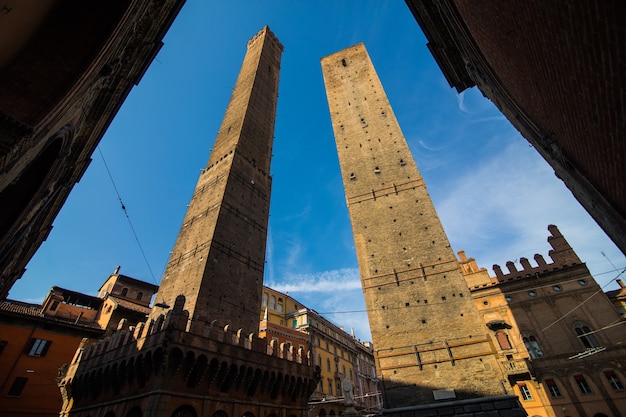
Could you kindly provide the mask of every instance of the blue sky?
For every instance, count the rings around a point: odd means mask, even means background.
[[[364,41],[455,251],[463,249],[484,268],[540,253],[548,259],[547,226],[555,223],[601,284],[615,289],[613,266],[623,267],[626,263],[621,253],[576,201],[552,170],[489,101],[474,88],[459,95],[449,87],[426,47],[426,40],[403,0],[298,2],[289,0],[259,1],[218,1],[188,0],[164,40],[165,45],[139,84],[132,91],[99,145],[150,264],[148,268],[122,209],[99,152],[94,153],[93,162],[56,219],[53,231],[29,264],[23,277],[10,292],[9,298],[41,302],[53,284],[93,295],[118,264],[122,273],[150,282],[159,282],[199,174],[206,163],[246,50],[246,42],[267,23],[284,45],[281,72],[272,169],[274,175],[265,283],[289,294],[364,340],[370,339],[351,232],[320,67],[319,58]]]

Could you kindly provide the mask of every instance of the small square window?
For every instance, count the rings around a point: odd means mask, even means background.
[[[533,397],[529,388],[528,387],[525,383],[519,383],[518,386],[519,389],[522,397],[524,401],[528,401],[533,400]]]
[[[28,350],[28,355],[31,356],[41,357],[45,356],[52,342],[48,340],[41,339],[37,339],[33,338],[30,342]]]
[[[592,391],[589,385],[583,375],[575,375],[574,378],[582,394],[590,394],[593,392]]]
[[[622,390],[625,388],[624,387],[621,381],[614,371],[605,371],[604,373],[609,383],[614,390]]]
[[[562,395],[554,379],[547,379],[546,378],[545,383],[552,397],[559,398],[557,397],[562,397]]]
[[[7,393],[7,396],[12,397],[20,397],[25,386],[28,380],[28,378],[22,377],[16,377],[12,385]]]

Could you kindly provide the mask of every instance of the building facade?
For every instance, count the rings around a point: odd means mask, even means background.
[[[266,26],[249,41],[241,69],[206,168],[201,173],[147,321],[127,330],[120,330],[94,345],[79,350],[59,383],[64,399],[61,415],[98,417],[131,416],[186,417],[206,416],[221,417],[303,417],[307,410],[307,400],[317,384],[318,376],[306,349],[293,350],[271,344],[258,336],[271,182],[270,169],[282,45]]]
[[[0,37],[3,41],[0,50],[0,208],[0,300],[5,299],[13,283],[21,277],[29,260],[51,231],[53,221],[76,182],[80,179],[90,163],[92,154],[111,121],[134,85],[138,84],[147,68],[162,46],[162,39],[183,4],[184,0],[124,0],[120,1],[96,0],[88,3],[78,0],[50,0],[31,2],[9,0],[4,3],[0,19]]]
[[[304,346],[308,346],[307,350],[311,352],[311,358],[320,370],[320,380],[309,400],[309,416],[322,416],[339,415],[346,410],[342,388],[342,381],[347,378],[353,386],[354,407],[362,414],[379,414],[382,407],[374,363],[373,346],[370,342],[363,343],[359,340],[315,311],[308,308],[288,295],[264,286],[262,299],[260,332],[282,349],[298,350]]]
[[[475,85],[490,99],[550,165],[576,198],[620,249],[626,254],[626,176],[623,171],[626,164],[626,127],[623,121],[625,105],[624,51],[626,47],[623,25],[626,14],[622,1],[612,0],[593,3],[582,0],[569,1],[566,5],[555,3],[507,1],[488,2],[405,0],[428,40],[428,47],[450,85],[460,92]]]
[[[359,266],[362,286],[375,348],[375,356],[386,409],[441,403],[447,401],[497,397],[507,394],[500,381],[500,374],[493,347],[459,269],[450,245],[384,90],[363,44],[359,44],[323,58],[321,63]],[[510,413],[524,413],[516,402],[504,397]]]
[[[118,275],[119,267],[105,282],[103,288],[109,284],[123,282],[122,292],[125,287],[134,297],[127,299],[113,291],[114,296],[102,291],[96,297],[55,286],[51,288],[42,304],[32,304],[7,299],[0,304],[0,416],[33,415],[57,416],[62,407],[62,398],[56,383],[60,368],[71,362],[79,346],[89,344],[108,335],[114,330],[120,328],[127,329],[146,319],[149,310],[146,306],[156,290],[154,285],[130,277]],[[144,301],[137,300],[137,290],[145,294]]]
[[[621,278],[616,280],[616,281],[619,286],[619,288],[615,290],[611,290],[606,292],[607,297],[611,300],[618,312],[623,318],[626,318],[626,286]]]
[[[552,262],[548,262],[539,254],[534,255],[534,267],[527,258],[520,258],[521,270],[512,262],[506,262],[507,273],[494,264],[495,277],[490,277],[486,270],[477,267],[475,261],[461,253],[459,264],[468,281],[471,294],[491,337],[507,387],[517,395],[529,415],[545,417],[600,417],[604,416],[621,417],[626,409],[626,373],[626,348],[623,344],[626,326],[626,321],[622,318],[555,225],[550,225],[548,241],[553,249],[549,253]]]

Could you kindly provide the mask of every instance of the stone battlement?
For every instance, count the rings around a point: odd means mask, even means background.
[[[88,360],[91,366],[97,366],[101,363],[108,363],[133,350],[147,350],[161,346],[166,340],[170,343],[180,343],[192,348],[211,351],[214,346],[217,353],[217,345],[226,345],[304,364],[309,364],[310,352],[306,352],[301,348],[296,350],[293,346],[278,343],[273,340],[268,344],[265,339],[260,339],[253,333],[246,335],[242,334],[242,329],[235,331],[230,330],[228,325],[222,327],[214,322],[194,322],[189,325],[189,331],[185,331],[189,320],[188,313],[183,309],[185,297],[179,296],[176,305],[168,313],[146,323],[140,323],[136,326],[127,330],[122,330],[125,326],[124,319],[120,324],[119,329],[111,336],[100,340],[96,343],[79,349],[71,364],[80,362],[84,365]]]
[[[247,396],[261,399],[268,395],[287,404],[297,404],[306,400],[314,390],[319,380],[319,369],[310,365],[310,353],[301,348],[297,349],[285,343],[278,345],[276,341],[269,343],[253,334],[244,335],[241,330],[231,331],[228,325],[222,327],[214,322],[189,322],[189,313],[184,308],[184,297],[179,295],[173,308],[164,315],[126,330],[123,320],[113,335],[87,347],[85,338],[70,364],[60,370],[58,379],[64,401],[63,409],[67,411],[72,403],[75,410],[87,406],[94,399],[105,402],[114,401],[122,393],[128,396],[143,395],[152,390],[152,384],[168,390],[177,385],[190,393],[217,398],[226,398],[238,392],[244,392]]]
[[[553,263],[547,263],[542,255],[536,253],[533,257],[538,266],[532,266],[527,258],[523,257],[519,261],[523,269],[518,270],[514,262],[509,261],[505,264],[509,272],[505,274],[499,265],[493,265],[493,270],[496,276],[494,284],[512,280],[549,272],[574,265],[581,264],[582,262],[555,225],[549,225],[548,228],[551,234],[547,239],[552,248],[548,254]]]

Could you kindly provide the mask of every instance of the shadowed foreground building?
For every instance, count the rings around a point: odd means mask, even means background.
[[[499,1],[405,0],[428,40],[428,47],[450,85],[460,92],[475,86],[490,99],[550,165],[576,198],[620,249],[626,254],[626,126],[624,119],[626,108],[626,32],[624,28],[626,8],[621,0],[546,2],[506,0]]]
[[[507,395],[493,346],[471,297],[447,238],[383,88],[363,44],[359,44],[321,59],[326,90],[358,260],[362,284],[375,350],[378,372],[383,393],[384,412],[391,415],[399,412],[398,407],[423,406],[401,412],[419,414],[426,408],[448,409],[457,414],[468,414],[482,407],[506,409],[506,416],[522,416],[526,414],[515,397]]]
[[[162,39],[185,1],[181,0],[52,0],[30,1],[8,0],[2,3],[0,14],[0,173],[0,299],[5,299],[13,283],[23,275],[26,265],[50,232],[55,218],[76,182],[80,179],[90,163],[92,153],[133,86],[137,84],[163,44]]]
[[[282,46],[267,26],[248,42],[247,52],[206,168],[202,171],[165,272],[149,320],[136,326],[135,331],[118,331],[109,338],[87,348],[79,349],[60,385],[64,398],[63,415],[99,417],[159,416],[186,417],[204,416],[227,417],[304,416],[308,398],[318,381],[305,349],[284,350],[257,337],[262,292],[264,260],[271,185],[270,166]]]

